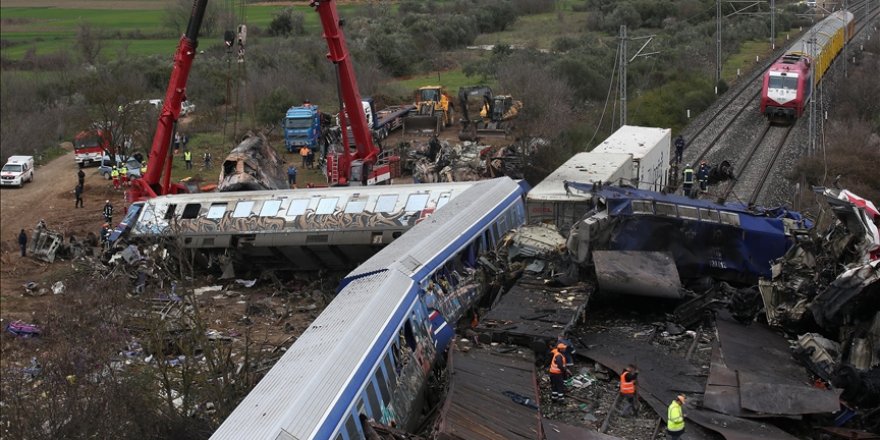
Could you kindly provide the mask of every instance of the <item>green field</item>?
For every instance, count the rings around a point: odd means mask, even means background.
[[[567,11],[561,14],[553,13],[546,13],[519,17],[506,31],[489,34],[484,34],[477,36],[475,45],[491,45],[498,44],[517,45],[539,49],[551,49],[553,42],[560,37],[567,36],[577,38],[582,38],[585,30],[587,30],[586,22],[588,13]]]
[[[413,91],[420,87],[430,85],[441,85],[445,87],[450,94],[456,94],[460,87],[481,84],[479,77],[469,77],[464,74],[461,69],[451,70],[410,77],[411,78],[395,80],[404,90]],[[490,87],[496,85],[489,83]]]
[[[39,55],[71,50],[80,23],[89,23],[95,31],[112,35],[105,39],[103,56],[114,57],[117,49],[128,43],[129,53],[141,55],[168,55],[173,53],[178,38],[164,24],[167,12],[161,9],[94,9],[47,7],[1,7],[3,25],[0,29],[0,38],[4,41],[3,56],[10,59],[21,59],[31,48]],[[284,5],[272,6],[247,6],[242,22],[252,27],[267,28],[274,15],[285,7]],[[317,15],[306,5],[293,7],[304,14],[306,31],[318,35],[320,26]],[[144,38],[129,39],[115,37],[117,33],[124,35],[137,30]],[[356,5],[342,5],[338,8],[342,14],[360,7]],[[220,31],[216,36],[202,37],[203,41],[210,38],[220,41]]]

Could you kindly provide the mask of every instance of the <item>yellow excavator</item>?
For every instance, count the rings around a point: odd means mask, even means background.
[[[438,134],[443,127],[447,127],[452,124],[454,115],[454,106],[452,101],[442,86],[437,85],[420,87],[416,92],[415,96],[416,104],[415,102],[416,110],[407,117],[404,121],[404,131],[407,133],[413,133]]]
[[[496,137],[509,135],[513,127],[512,120],[516,118],[523,105],[521,101],[514,100],[511,95],[493,95],[491,88],[487,86],[469,86],[459,89],[459,107],[462,114],[461,121],[462,126],[459,135],[460,140],[476,141],[480,136]]]

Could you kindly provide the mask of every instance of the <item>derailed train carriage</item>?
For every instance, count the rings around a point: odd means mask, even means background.
[[[128,240],[153,240],[160,237],[179,237],[185,248],[196,249],[206,254],[224,253],[231,248],[240,262],[288,270],[350,269],[365,260],[452,200],[474,186],[476,182],[368,187],[341,187],[308,189],[186,194],[159,197],[131,205],[125,218],[110,237],[112,243],[122,237]]]
[[[846,41],[852,38],[854,31],[854,15],[848,11],[836,11],[823,20],[794,43],[789,50],[770,67],[764,75],[761,96],[760,111],[772,122],[790,122],[802,115],[806,104],[809,100],[813,85],[818,84],[835,58],[841,51]]]
[[[493,248],[506,232],[525,223],[524,197],[525,188],[507,177],[476,183],[398,240],[385,248],[348,275],[341,283],[338,296],[312,324],[215,432],[211,439],[319,439],[352,440],[366,437],[359,418],[363,415],[390,425],[412,429],[419,422],[427,380],[433,365],[441,358],[453,335],[453,325],[475,302],[481,293],[477,265],[479,255]]]

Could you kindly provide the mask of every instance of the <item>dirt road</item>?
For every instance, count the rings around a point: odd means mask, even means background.
[[[40,219],[45,219],[49,229],[64,233],[66,238],[72,234],[81,238],[89,232],[98,233],[103,222],[101,212],[105,200],[110,199],[121,216],[124,198],[123,192],[113,190],[112,186],[97,173],[97,168],[85,168],[84,208],[75,209],[73,191],[77,182],[77,168],[73,158],[74,153],[70,152],[36,169],[34,181],[21,188],[0,188],[0,273],[0,294],[3,300],[3,314],[5,319],[8,312],[15,312],[21,296],[21,284],[29,280],[41,281],[53,278],[53,273],[69,267],[58,265],[50,265],[28,258],[21,258],[18,252],[17,237],[20,230],[24,228],[30,238],[32,230]]]

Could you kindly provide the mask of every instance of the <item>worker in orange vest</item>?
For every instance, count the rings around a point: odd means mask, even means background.
[[[624,407],[620,414],[623,416],[628,416],[637,414],[636,402],[637,396],[636,383],[638,372],[636,367],[631,364],[630,363],[620,375],[620,392],[624,400]]]
[[[564,352],[567,347],[564,343],[558,343],[555,349],[551,350],[551,358],[549,370],[549,374],[551,383],[551,400],[559,402],[564,400],[565,385],[564,384],[565,378],[568,373]]]

